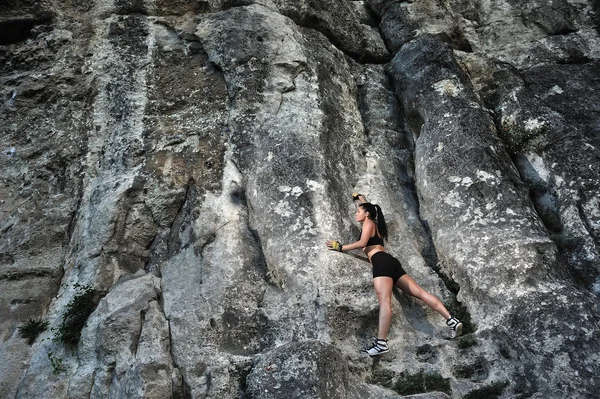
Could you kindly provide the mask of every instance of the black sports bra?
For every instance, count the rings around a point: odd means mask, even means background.
[[[376,234],[374,236],[370,237],[366,245],[366,246],[379,245],[384,246],[384,242],[383,238],[379,237],[376,232]],[[360,240],[360,239],[362,235],[362,230],[361,230],[357,241]]]

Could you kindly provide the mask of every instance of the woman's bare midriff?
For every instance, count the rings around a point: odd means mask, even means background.
[[[372,245],[364,248],[363,251],[367,256],[369,259],[370,262],[371,258],[375,253],[385,251],[384,247],[381,245]]]

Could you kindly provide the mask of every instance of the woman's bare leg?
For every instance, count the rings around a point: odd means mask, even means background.
[[[451,316],[447,309],[439,299],[435,296],[427,292],[421,287],[407,274],[405,274],[396,282],[395,286],[399,288],[404,292],[417,298],[424,302],[431,308],[443,316],[445,320],[448,320]]]
[[[392,314],[391,303],[393,285],[393,281],[391,277],[375,277],[373,281],[379,304],[379,321],[378,334],[377,338],[384,340],[386,340],[389,329]]]

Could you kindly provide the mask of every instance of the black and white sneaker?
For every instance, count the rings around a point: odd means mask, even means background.
[[[373,343],[370,347],[366,348],[364,348],[361,352],[365,353],[372,357],[374,356],[378,356],[389,352],[389,348],[387,342],[387,340],[383,340],[378,338],[373,338]]]
[[[461,322],[456,318],[452,316],[446,321],[446,325],[451,329],[452,337],[453,338],[459,337],[461,335],[463,326]]]

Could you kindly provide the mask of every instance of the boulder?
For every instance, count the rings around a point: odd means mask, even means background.
[[[497,135],[493,120],[476,95],[467,76],[459,66],[447,45],[432,37],[422,36],[403,46],[390,66],[407,114],[422,123],[415,132],[415,166],[416,184],[420,194],[422,215],[429,223],[438,256],[460,287],[458,298],[466,304],[479,328],[478,332],[497,344],[518,337],[521,356],[532,359],[533,372],[522,375],[520,359],[504,370],[505,376],[518,389],[534,394],[520,385],[534,386],[538,395],[554,396],[560,391],[576,395],[589,395],[598,387],[595,380],[579,383],[579,369],[593,367],[589,356],[598,341],[594,334],[580,334],[581,321],[574,330],[573,312],[564,308],[570,306],[587,309],[584,324],[594,319],[598,310],[597,301],[584,290],[573,285],[553,243],[530,204],[527,191],[510,159],[505,146]],[[554,333],[539,334],[538,323],[557,326]],[[572,360],[558,364],[553,361],[560,353]],[[534,309],[538,319],[534,321],[532,312],[528,318],[524,309]],[[573,336],[580,343],[571,347],[568,343]],[[560,297],[579,298],[567,303]],[[595,331],[590,324],[582,330]]]

